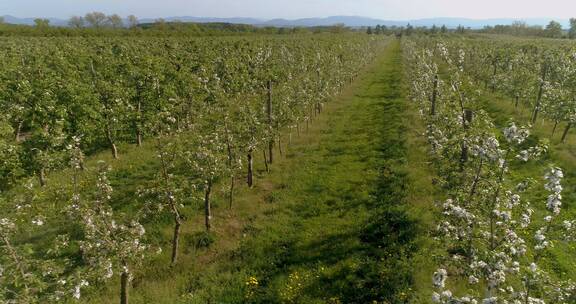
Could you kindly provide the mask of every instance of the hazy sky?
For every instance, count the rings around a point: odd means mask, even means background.
[[[437,17],[498,18],[502,17],[521,18],[542,17],[565,18],[576,16],[576,0],[548,0],[544,1],[526,0],[0,0],[0,15],[13,15],[19,17],[59,17],[66,18],[73,15],[82,15],[89,11],[99,11],[123,15],[134,14],[141,17],[191,16],[214,17],[234,17],[279,18],[322,17],[333,15],[356,15],[386,19],[411,19]]]

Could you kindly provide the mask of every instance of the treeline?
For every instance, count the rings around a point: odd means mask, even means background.
[[[501,34],[517,36],[531,36],[536,37],[559,38],[564,38],[568,37],[572,38],[576,37],[576,19],[571,19],[571,27],[568,32],[564,31],[561,24],[555,21],[551,21],[546,27],[535,25],[531,26],[522,21],[516,21],[509,25],[486,26],[478,32],[493,34]]]
[[[517,21],[509,25],[505,25],[487,26],[478,32],[493,34],[503,34],[517,36],[530,36],[535,37],[558,38],[576,39],[576,18],[571,18],[569,28],[564,30],[560,23],[555,21],[550,21],[547,26],[543,27],[538,25],[530,26],[522,21]]]
[[[534,25],[529,25],[523,21],[516,21],[509,25],[504,25],[486,26],[481,29],[473,29],[460,25],[455,28],[447,28],[445,25],[439,26],[434,25],[430,27],[425,26],[415,27],[409,24],[400,27],[394,26],[389,27],[384,25],[378,25],[375,27],[369,27],[365,28],[366,34],[377,35],[381,34],[386,35],[413,35],[411,34],[428,35],[454,33],[459,34],[476,33],[504,35],[551,38],[563,38],[576,39],[576,18],[570,18],[570,28],[564,29],[560,23],[556,21],[550,21],[546,26]]]
[[[446,25],[438,26],[434,25],[430,27],[425,26],[415,27],[408,23],[406,26],[392,26],[378,25],[374,27],[367,27],[365,30],[367,34],[372,35],[408,35],[408,36],[413,34],[426,35],[442,34],[455,33],[462,34],[470,30],[470,28],[466,28],[461,25],[454,29],[449,29]]]
[[[332,26],[304,27],[297,27],[291,28],[266,26],[261,27],[245,24],[217,23],[200,23],[176,21],[167,21],[161,18],[157,19],[153,22],[143,23],[135,16],[131,15],[124,18],[116,14],[108,15],[98,12],[93,12],[82,16],[72,16],[68,21],[68,26],[55,26],[50,24],[50,20],[39,18],[34,20],[34,25],[19,25],[5,23],[2,17],[0,17],[0,36],[58,37],[62,36],[73,37],[79,36],[88,37],[104,37],[137,36],[164,37],[195,36],[226,36],[254,34],[263,35],[284,35],[310,33],[341,33],[358,31],[340,24]]]

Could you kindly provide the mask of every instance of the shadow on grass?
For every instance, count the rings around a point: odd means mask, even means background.
[[[366,91],[356,96],[360,103],[354,107],[355,114],[347,114],[349,119],[361,118],[363,122],[359,124],[352,121],[345,125],[329,124],[334,130],[325,134],[333,139],[322,151],[324,163],[313,166],[319,176],[300,189],[307,202],[295,202],[288,209],[290,219],[286,220],[285,227],[276,231],[266,230],[260,237],[245,243],[241,265],[250,265],[250,270],[261,279],[259,290],[249,301],[253,303],[373,303],[408,303],[413,280],[410,259],[418,249],[415,240],[419,232],[417,222],[408,215],[405,203],[408,178],[404,168],[406,164],[406,149],[403,134],[406,129],[404,115],[405,107],[402,92],[398,50],[393,50],[381,74],[367,86]],[[356,175],[362,176],[362,172],[353,172],[346,178],[346,172],[337,172],[342,168],[364,169],[354,166],[355,161],[373,166],[378,176],[374,179],[365,178],[356,179]],[[354,140],[361,137],[365,138],[361,146],[355,145]],[[347,166],[340,167],[340,162],[346,162]],[[335,179],[336,186],[329,183]]]

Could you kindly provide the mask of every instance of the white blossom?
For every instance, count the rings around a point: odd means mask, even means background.
[[[433,275],[433,285],[438,288],[444,288],[445,286],[445,282],[447,278],[447,271],[444,269],[439,268]]]

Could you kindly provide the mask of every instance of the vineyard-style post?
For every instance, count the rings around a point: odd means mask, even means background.
[[[540,84],[536,102],[533,113],[531,121],[532,125],[534,125],[537,119],[538,114],[543,94],[545,80],[546,78],[546,72],[547,68],[544,64],[542,71],[542,80]]]
[[[317,69],[317,78],[319,89],[319,93],[323,92],[322,91],[322,81],[321,76],[320,69]],[[322,108],[321,99],[319,98],[316,104],[316,113],[319,114],[321,113]]]
[[[127,270],[126,269],[128,269],[126,264],[124,261],[124,268],[125,270],[121,273],[121,282],[120,299],[120,303],[123,304],[128,304],[129,300],[128,292],[129,282],[129,276],[130,276]]]
[[[493,61],[493,73],[492,77],[491,92],[493,93],[495,92],[496,80],[497,70],[497,66],[498,58],[496,57]]]
[[[235,183],[235,179],[234,162],[234,158],[232,150],[232,145],[230,135],[230,130],[229,132],[227,117],[226,118],[224,122],[225,130],[226,145],[226,149],[228,158],[228,165],[230,172],[230,183],[228,196],[229,202],[229,208],[232,209],[234,191]]]
[[[247,183],[248,187],[252,188],[253,186],[253,149],[249,149],[247,156]]]
[[[135,125],[136,133],[136,137],[137,145],[139,148],[142,144],[142,132],[141,128],[142,120],[142,116],[141,95],[140,88],[138,88],[137,99],[137,108],[136,106],[137,116]]]
[[[267,84],[267,115],[269,132],[270,140],[269,138],[268,149],[269,159],[268,163],[272,164],[273,162],[273,150],[274,142],[273,129],[272,108],[272,82],[270,79]]]
[[[179,213],[175,213],[174,218],[175,223],[174,227],[172,245],[171,264],[172,266],[176,264],[178,257],[179,239],[180,235],[181,223],[181,218]]]
[[[439,75],[435,74],[433,84],[433,89],[431,99],[431,107],[430,114],[431,116],[435,116],[436,114],[436,105],[438,85],[438,76]]]
[[[231,209],[233,204],[234,195],[235,181],[235,177],[233,173],[232,172],[230,179],[229,197],[229,209]]]
[[[464,109],[464,116],[463,125],[465,130],[468,130],[472,122],[473,118],[473,114],[472,110],[468,109]],[[461,166],[462,170],[464,168],[464,164],[468,161],[468,145],[467,147],[466,139],[462,142],[461,161]]]

